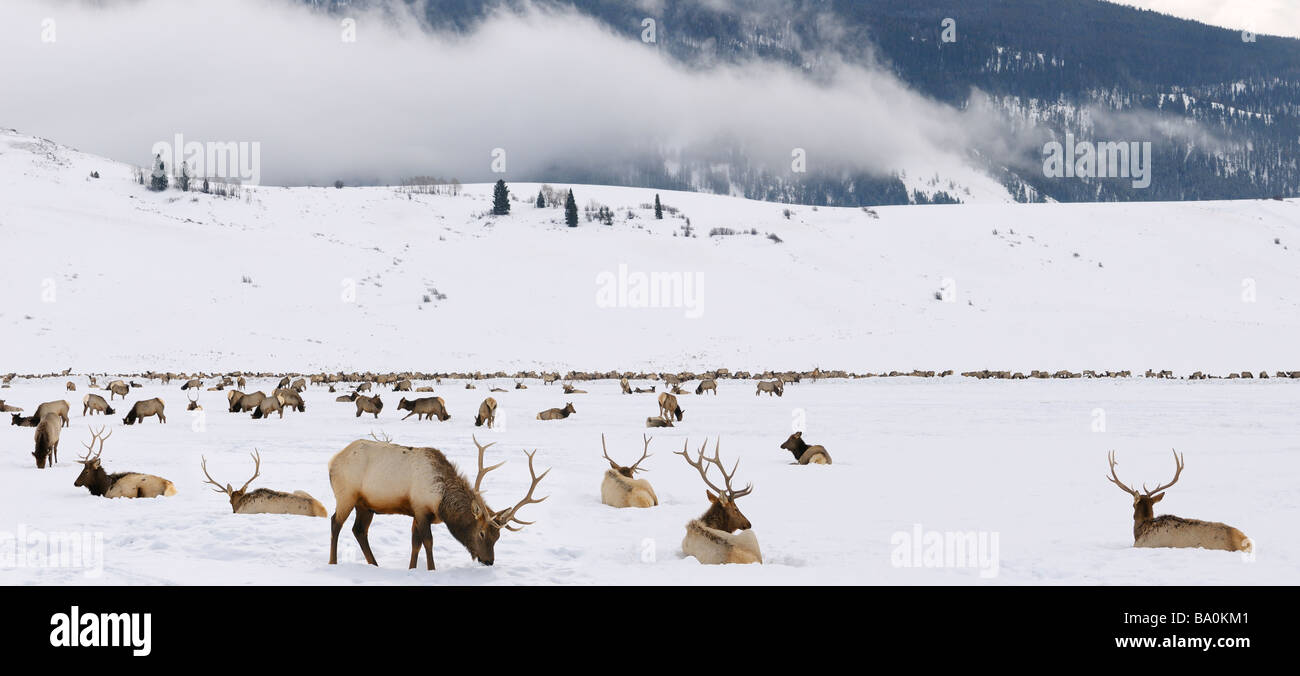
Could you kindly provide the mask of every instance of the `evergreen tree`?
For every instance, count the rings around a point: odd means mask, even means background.
[[[663,216],[663,212],[661,202],[658,194],[655,195],[654,208],[655,218],[661,220],[662,220]]]
[[[578,208],[571,188],[567,195],[565,205],[565,222],[570,227],[577,227],[578,223]]]
[[[150,189],[154,191],[165,191],[169,183],[165,169],[165,165],[159,153],[155,158],[155,165],[151,176]]]
[[[545,202],[543,193],[540,189],[535,203],[536,208],[545,208]]]
[[[181,172],[178,178],[178,185],[182,191],[189,191],[190,176],[187,165],[182,164]]]
[[[499,216],[508,214],[510,210],[510,206],[508,196],[508,190],[504,181],[499,179],[496,184],[494,190],[493,206],[492,213]]]

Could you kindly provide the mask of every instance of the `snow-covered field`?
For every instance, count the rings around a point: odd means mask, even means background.
[[[354,408],[318,387],[307,391],[307,412],[263,421],[225,412],[223,392],[205,392],[203,421],[186,412],[178,384],[133,390],[130,400],[162,395],[171,409],[168,423],[126,427],[117,419],[74,417],[61,442],[61,462],[55,469],[33,470],[30,428],[0,428],[0,532],[102,534],[102,574],[91,579],[82,568],[17,567],[0,571],[8,584],[578,584],[1295,584],[1300,554],[1294,535],[1300,474],[1300,389],[1291,381],[1167,381],[1157,380],[991,381],[898,378],[792,384],[784,398],[755,397],[750,382],[720,381],[718,397],[682,396],[685,420],[675,429],[642,430],[641,422],[657,408],[651,395],[622,395],[610,381],[586,383],[589,394],[562,395],[559,387],[532,382],[527,390],[498,393],[500,429],[473,428],[472,417],[488,386],[469,391],[450,379],[436,389],[453,415],[446,423],[398,420],[395,393],[382,394],[387,407],[379,419],[354,417]],[[489,505],[513,504],[528,484],[523,449],[538,449],[538,470],[553,466],[538,492],[551,498],[520,515],[538,522],[519,533],[502,533],[494,567],[476,565],[441,525],[434,528],[436,571],[407,571],[410,519],[378,515],[370,531],[380,569],[365,565],[348,529],[340,537],[341,565],[328,566],[328,520],[276,515],[233,516],[225,497],[203,485],[200,456],[217,479],[240,486],[252,473],[251,450],[260,449],[264,470],[254,486],[306,490],[334,509],[325,463],[344,445],[375,432],[402,444],[440,447],[472,477],[476,455],[469,434],[494,442],[488,461],[510,461],[486,480]],[[754,525],[766,559],[763,566],[702,566],[680,554],[684,524],[707,507],[701,480],[674,451],[721,435],[724,461],[741,460],[737,478],[756,487],[739,505]],[[1105,480],[1107,450],[1117,450],[1121,478],[1132,483],[1167,481],[1172,475],[1171,446],[1186,454],[1186,469],[1157,512],[1226,522],[1243,530],[1258,546],[1254,562],[1234,553],[1200,550],[1140,550],[1132,547],[1131,500]],[[179,494],[162,499],[106,500],[72,485],[81,467],[73,462],[91,422],[114,430],[102,457],[108,471],[145,471],[174,480]],[[646,468],[662,504],[647,510],[609,508],[599,503],[602,431],[616,460],[631,462],[640,454],[642,431],[654,435]],[[983,535],[982,556],[958,568],[909,565],[899,552],[918,527],[923,533]],[[798,416],[806,421],[809,441],[825,445],[836,461],[831,467],[792,466],[790,454],[778,448]],[[55,380],[18,381],[2,395],[30,412],[41,400],[81,398]],[[565,421],[537,422],[535,412],[572,401],[578,412]]]
[[[975,370],[1173,370],[1178,373],[1300,369],[1294,346],[1300,333],[1300,201],[1254,201],[1200,203],[1036,205],[1000,204],[877,208],[874,216],[860,209],[789,206],[732,197],[662,191],[661,197],[680,217],[652,218],[653,190],[573,185],[580,207],[596,202],[614,210],[614,225],[563,226],[562,209],[532,207],[538,185],[510,183],[517,201],[509,217],[491,217],[491,185],[470,185],[462,196],[405,195],[388,188],[254,188],[237,200],[179,191],[152,193],[134,183],[128,166],[11,132],[0,132],[0,245],[6,251],[0,319],[0,372],[207,370],[301,371],[715,369]],[[647,308],[617,290],[620,276],[631,286],[639,274],[676,275],[692,291]],[[759,233],[709,237],[715,227]],[[681,237],[687,217],[697,237]]]
[[[381,568],[364,566],[349,531],[342,533],[342,566],[327,566],[328,524],[323,518],[231,515],[226,498],[202,486],[201,455],[220,480],[239,485],[252,473],[248,453],[259,448],[265,463],[256,486],[308,491],[333,510],[325,463],[349,442],[376,432],[404,445],[433,445],[473,473],[472,416],[491,383],[467,391],[451,379],[436,387],[454,417],[446,423],[399,421],[392,393],[378,422],[317,387],[307,391],[308,412],[262,422],[224,412],[224,393],[204,393],[202,418],[186,413],[180,387],[148,381],[129,400],[160,396],[168,402],[169,423],[136,425],[78,416],[87,373],[157,371],[386,371],[824,369],[871,371],[929,369],[1255,371],[1300,370],[1300,202],[1290,201],[1155,204],[979,205],[817,210],[701,194],[660,192],[675,213],[655,221],[652,190],[572,185],[580,205],[608,205],[616,222],[566,228],[560,210],[531,206],[539,186],[513,183],[513,214],[489,216],[491,185],[466,186],[463,195],[408,195],[389,188],[248,188],[238,200],[174,191],[151,193],[132,181],[130,167],[12,132],[0,132],[1,373],[74,372],[72,378],[15,379],[0,397],[31,412],[41,402],[66,397],[75,410],[57,468],[34,470],[31,428],[0,427],[0,583],[88,583],[81,567],[44,567],[14,554],[13,543],[67,532],[90,537],[95,583],[408,584],[828,584],[1295,584],[1300,560],[1294,533],[1300,472],[1300,387],[1294,379],[1193,381],[1142,379],[1003,381],[905,378],[802,382],[780,399],[754,396],[752,381],[720,380],[718,397],[682,396],[687,419],[673,430],[656,429],[648,469],[662,505],[648,510],[616,510],[599,504],[602,431],[620,461],[638,456],[644,419],[656,413],[653,395],[621,395],[611,380],[582,384],[590,393],[565,397],[555,385],[497,394],[504,426],[477,433],[507,465],[487,480],[490,505],[516,500],[528,479],[522,450],[537,448],[547,502],[525,508],[537,525],[501,536],[494,568],[478,566],[440,525],[434,532],[438,572],[408,571],[409,519],[378,516],[370,534]],[[704,567],[680,555],[683,525],[706,508],[702,482],[674,451],[720,437],[724,460],[741,459],[739,477],[757,488],[740,502],[762,544],[765,566]],[[1133,483],[1165,481],[1174,470],[1170,447],[1186,454],[1187,469],[1157,511],[1234,524],[1257,543],[1254,561],[1221,551],[1133,549],[1131,500],[1105,480],[1107,450],[1118,451],[1122,478]],[[104,500],[72,486],[88,422],[114,429],[103,456],[107,470],[152,472],[177,482],[179,495],[158,500]],[[677,275],[693,292],[649,308],[607,286],[643,273]],[[778,446],[800,422],[836,459],[831,467],[796,467]],[[927,566],[936,553],[967,534],[977,549],[974,566]],[[569,421],[539,422],[534,414],[570,400],[578,411]],[[758,234],[708,235],[716,227]]]

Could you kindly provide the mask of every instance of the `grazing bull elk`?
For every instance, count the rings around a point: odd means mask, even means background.
[[[781,444],[780,448],[791,451],[798,465],[817,464],[827,465],[831,464],[831,459],[825,448],[820,445],[809,446],[802,438],[802,430],[792,434],[785,442]]]
[[[659,417],[665,419],[674,418],[678,421],[683,420],[684,411],[678,404],[676,397],[672,393],[664,392],[659,394],[658,400],[659,410]]]
[[[570,415],[576,413],[576,409],[574,408],[572,403],[567,403],[564,408],[553,408],[537,413],[536,420],[554,420],[565,419]]]
[[[416,415],[418,420],[437,418],[440,421],[447,421],[451,416],[446,412],[445,401],[440,397],[426,397],[408,401],[404,396],[399,402],[398,409],[410,411],[402,420],[408,419],[411,415]]]
[[[746,563],[763,563],[757,539],[751,528],[751,524],[735,504],[737,499],[752,492],[752,484],[739,491],[732,489],[731,481],[738,466],[738,460],[730,474],[726,473],[719,454],[720,439],[715,445],[715,454],[712,458],[704,456],[708,439],[699,451],[699,458],[693,462],[685,444],[682,452],[676,453],[683,456],[690,465],[696,469],[709,489],[706,494],[711,506],[700,518],[688,522],[682,544],[683,552],[705,564]],[[725,488],[719,488],[709,480],[707,463],[716,465],[722,474]]]
[[[137,401],[123,419],[124,425],[132,425],[137,422],[143,422],[144,417],[157,416],[160,423],[166,423],[166,418],[164,412],[165,405],[162,399],[158,398],[153,399]]]
[[[770,396],[774,394],[779,397],[783,396],[783,381],[779,380],[761,381],[757,383],[756,396],[766,391]]]
[[[400,514],[413,517],[410,568],[415,568],[421,546],[425,549],[428,570],[435,570],[432,549],[432,524],[445,523],[452,536],[465,547],[473,559],[487,565],[494,564],[494,547],[502,528],[516,530],[531,523],[517,519],[520,508],[546,500],[533,498],[533,491],[550,470],[538,477],[533,466],[535,452],[527,453],[531,483],[526,495],[515,506],[498,511],[491,510],[482,498],[481,483],[486,474],[505,463],[484,467],[484,452],[493,444],[481,445],[474,439],[478,452],[478,474],[472,485],[438,449],[405,447],[383,441],[362,439],[353,442],[333,457],[329,464],[330,481],[336,498],[336,511],[331,518],[330,565],[337,562],[338,535],[353,509],[357,513],[352,530],[368,564],[378,565],[368,543],[368,528],[374,514]]]
[[[169,496],[176,495],[176,489],[172,482],[157,476],[131,472],[109,474],[102,468],[100,459],[105,441],[111,434],[101,436],[103,427],[97,432],[92,431],[92,439],[90,444],[84,444],[88,449],[88,453],[77,460],[83,465],[83,469],[73,485],[87,488],[92,495],[110,498],[131,498]],[[94,451],[95,440],[99,440],[99,452]]]
[[[378,393],[370,398],[359,394],[354,401],[356,408],[356,412],[355,417],[359,417],[364,413],[372,413],[376,419],[383,408],[383,404]]]
[[[639,467],[640,463],[649,457],[648,447],[652,438],[643,435],[643,456],[631,466],[621,466],[608,456],[604,435],[601,434],[603,457],[610,463],[610,469],[606,470],[601,485],[601,499],[603,504],[618,508],[646,508],[658,505],[657,496],[648,480],[634,478],[634,473],[640,471],[649,471]]]
[[[45,468],[47,457],[50,461],[51,466],[57,463],[57,452],[61,429],[61,421],[56,413],[50,412],[45,415],[36,426],[34,437],[34,449],[33,454],[38,469]]]
[[[91,393],[89,393],[83,396],[83,416],[86,416],[88,412],[92,415],[96,412],[107,415],[115,415],[116,411],[101,396]]]
[[[1134,547],[1198,547],[1217,550],[1253,552],[1253,542],[1239,530],[1222,523],[1183,518],[1172,515],[1154,516],[1154,505],[1162,500],[1165,491],[1177,482],[1184,467],[1183,458],[1175,451],[1176,471],[1172,480],[1149,491],[1144,484],[1142,493],[1128,487],[1117,478],[1115,454],[1112,450],[1108,457],[1111,473],[1107,479],[1134,498]]]
[[[497,403],[495,399],[491,397],[487,397],[480,405],[477,416],[474,423],[476,427],[486,424],[489,429],[492,429],[495,422],[495,415],[497,407]]]
[[[262,488],[247,493],[248,486],[260,475],[260,451],[249,455],[255,460],[255,470],[253,476],[237,491],[228,483],[224,485],[212,478],[206,468],[206,457],[202,458],[201,468],[207,478],[207,482],[216,486],[215,492],[224,493],[229,499],[234,514],[284,514],[317,517],[325,517],[329,514],[322,504],[304,490],[291,493]]]

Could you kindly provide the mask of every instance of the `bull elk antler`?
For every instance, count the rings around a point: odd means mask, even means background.
[[[102,425],[98,432],[87,426],[92,435],[90,444],[83,443],[82,445],[88,448],[88,453],[84,456],[79,456],[78,462],[84,464],[98,460],[102,454],[104,442],[108,437],[111,437],[112,431],[105,435],[101,436],[105,429]],[[99,452],[94,452],[94,446],[97,439],[99,442]]]
[[[653,437],[648,437],[643,434],[643,444],[644,442],[643,454],[639,460],[628,468],[630,472],[645,471],[649,469],[639,468],[639,464],[653,454],[648,454],[648,447]],[[618,470],[623,468],[612,459],[608,455],[603,432],[601,436],[602,442],[602,449],[604,458],[608,461],[613,469]]]
[[[727,473],[720,459],[720,436],[715,442],[715,453],[713,457],[704,456],[707,445],[707,437],[699,452],[699,457],[696,461],[692,461],[688,450],[687,443],[684,439],[683,451],[673,453],[683,456],[688,463],[698,471],[706,485],[710,488],[720,497],[724,497],[731,502],[752,492],[753,488],[752,484],[747,484],[746,488],[739,491],[733,489],[731,483],[739,464],[738,458],[731,473]],[[719,488],[709,480],[706,462],[717,466],[724,479],[725,489]]]
[[[206,468],[206,458],[202,456],[201,468],[207,479],[206,483],[210,483],[218,487],[213,491],[223,493],[232,497],[235,492],[228,482],[223,488],[222,484],[211,477]],[[249,455],[255,460],[255,471],[253,475],[241,488],[238,492],[244,492],[248,487],[260,474],[260,452],[255,448],[255,452]]]
[[[1154,490],[1147,489],[1145,484],[1143,484],[1143,494],[1147,497],[1152,497],[1154,494],[1162,492],[1173,486],[1179,480],[1181,472],[1184,468],[1184,464],[1183,457],[1178,454],[1176,450],[1171,449],[1175,458],[1176,466],[1176,471],[1174,477],[1169,483],[1157,486]],[[1108,458],[1111,474],[1107,479],[1135,498],[1139,497],[1138,492],[1122,483],[1118,478],[1115,469],[1117,462],[1115,459],[1115,453],[1112,449],[1109,454]]]
[[[511,521],[525,527],[535,522],[520,520],[515,516],[520,509],[526,505],[539,503],[545,501],[549,496],[538,499],[532,497],[535,489],[539,482],[551,471],[550,467],[538,477],[535,472],[533,463],[536,450],[530,452],[524,451],[528,458],[530,477],[530,486],[524,498],[519,501],[515,506],[495,513],[494,520],[502,527],[512,531],[518,531],[522,529],[510,525]]]

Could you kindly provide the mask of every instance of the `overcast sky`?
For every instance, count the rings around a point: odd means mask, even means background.
[[[1300,38],[1300,0],[1108,0],[1113,2],[1152,10],[1217,26],[1266,34]]]

